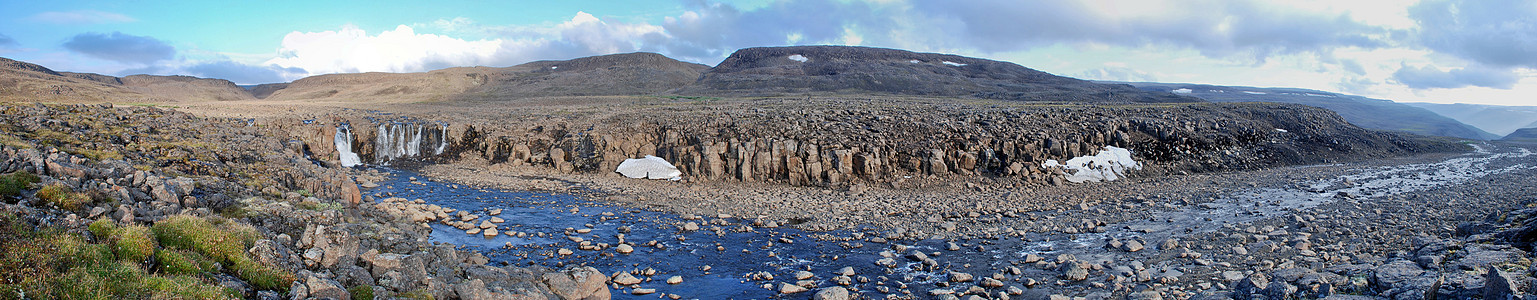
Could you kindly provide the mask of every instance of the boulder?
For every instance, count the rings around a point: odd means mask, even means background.
[[[587,299],[611,299],[611,293],[606,285],[607,277],[595,268],[589,267],[580,267],[557,272],[547,273],[541,276],[544,284],[560,299],[566,300]]]

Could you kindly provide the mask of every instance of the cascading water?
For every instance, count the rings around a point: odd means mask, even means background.
[[[446,138],[447,124],[440,124],[440,130],[434,131],[427,128],[428,124],[413,122],[381,123],[378,128],[378,134],[375,139],[375,148],[374,159],[376,163],[385,164],[392,160],[403,158],[416,158],[442,154],[447,144]]]
[[[360,156],[356,153],[352,151],[353,137],[349,126],[344,124],[337,127],[334,137],[334,143],[339,156],[340,164],[344,167],[352,167],[362,164]]]

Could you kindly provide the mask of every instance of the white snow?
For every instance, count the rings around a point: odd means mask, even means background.
[[[1064,164],[1054,160],[1049,160],[1041,165],[1046,168],[1058,168],[1067,173],[1067,180],[1073,183],[1109,181],[1125,178],[1127,170],[1142,170],[1142,165],[1133,159],[1129,150],[1112,146],[1105,146],[1103,150],[1092,156],[1083,156],[1070,159]]]
[[[1247,91],[1243,91],[1243,93],[1257,95],[1262,95],[1269,94],[1264,92]]]
[[[549,68],[553,70],[558,68],[558,66],[552,66]]]
[[[958,67],[962,66],[966,66],[967,64],[962,63],[958,63],[947,61],[943,61],[942,63],[946,65]]]
[[[1284,133],[1288,132],[1288,131],[1284,129],[1276,128],[1275,130],[1278,132]]]
[[[1181,89],[1176,89],[1171,91],[1172,93],[1179,94],[1189,94],[1193,92],[1193,90],[1188,88],[1179,88]]]
[[[649,155],[640,159],[627,159],[617,166],[616,172],[620,173],[625,176],[631,178],[664,179],[670,179],[679,177],[681,173],[676,167],[665,160],[659,157]]]
[[[921,63],[922,61],[915,59],[913,59],[908,62],[916,64],[918,63]]]
[[[796,54],[788,56],[788,59],[793,60],[799,62],[805,62],[809,60],[808,58],[802,55],[798,54]]]

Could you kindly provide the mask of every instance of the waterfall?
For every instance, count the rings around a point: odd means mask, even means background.
[[[348,125],[343,124],[337,127],[334,138],[334,142],[336,149],[339,154],[339,158],[340,162],[343,167],[352,167],[362,164],[361,159],[358,154],[354,153],[352,150],[353,139],[352,134]]]
[[[409,141],[408,145],[406,147],[406,157],[414,157],[419,156],[420,152],[420,146],[422,138],[422,134],[423,126],[415,124],[409,124],[408,127],[415,127],[414,133]]]
[[[433,155],[438,155],[442,154],[448,144],[447,141],[448,128],[447,124],[440,124],[440,134],[438,139],[439,143]]]

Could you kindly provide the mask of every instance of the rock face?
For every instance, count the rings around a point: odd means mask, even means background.
[[[1100,84],[1041,72],[1011,63],[945,54],[919,53],[893,49],[840,46],[797,46],[793,47],[765,47],[741,49],[707,72],[695,83],[676,91],[688,95],[772,95],[814,92],[854,92],[1035,101],[1074,102],[1197,102],[1201,100],[1167,93],[1144,92],[1127,85]]]

